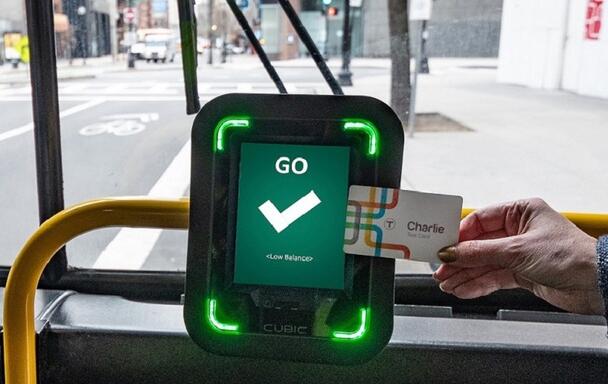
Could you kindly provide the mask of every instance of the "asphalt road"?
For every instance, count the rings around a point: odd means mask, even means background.
[[[59,84],[65,201],[67,206],[98,197],[145,195],[174,198],[189,194],[189,139],[193,116],[186,116],[181,69],[177,64],[149,64],[138,62],[136,71],[116,71],[99,74],[94,78],[64,81]],[[34,146],[29,85],[23,84],[0,84],[0,197],[0,265],[10,264],[23,243],[38,225]],[[67,248],[70,264],[77,266],[116,269],[180,270],[185,269],[186,233],[182,231],[127,230],[107,229],[88,234],[70,243]],[[199,71],[199,88],[203,103],[227,92],[277,92],[262,69],[240,68],[223,68],[200,66]],[[329,93],[316,68],[280,68],[279,72],[290,90],[297,93]],[[387,70],[369,68],[359,70],[358,77],[371,76]]]

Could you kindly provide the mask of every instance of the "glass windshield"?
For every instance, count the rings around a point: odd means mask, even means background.
[[[348,12],[344,0],[294,0],[290,1],[346,94],[373,96],[392,106],[402,121],[406,139],[401,188],[463,196],[465,207],[479,207],[495,202],[539,196],[561,211],[606,212],[608,207],[604,137],[608,119],[608,38],[607,13],[589,13],[585,1],[570,2],[569,7],[548,8],[544,17],[529,17],[537,11],[529,3],[497,0],[454,0],[412,1],[408,24],[404,2],[351,0]],[[164,0],[79,2],[55,0],[54,24],[58,73],[65,199],[66,206],[105,196],[145,196],[176,198],[189,196],[190,132],[194,116],[186,116],[177,2]],[[0,126],[0,264],[9,266],[23,243],[36,227],[38,222],[28,43],[24,12],[19,2],[0,2],[0,110],[4,112]],[[202,104],[224,93],[278,93],[225,1],[200,0],[195,5],[197,21],[198,88]],[[69,264],[85,268],[176,271],[185,269],[186,233],[182,231],[113,229],[91,233],[68,244]],[[242,11],[290,93],[323,94],[332,93],[276,0],[240,2]],[[431,273],[432,265],[399,261],[397,273]],[[174,44],[150,36],[167,33],[175,37]],[[144,48],[166,46],[162,52]]]

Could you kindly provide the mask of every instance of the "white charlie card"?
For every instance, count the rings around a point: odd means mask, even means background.
[[[462,207],[462,198],[458,196],[427,193],[387,188],[360,186],[350,186],[348,202],[344,246],[344,253],[375,257],[383,257],[428,262],[439,262],[437,252],[443,248],[457,243]]]

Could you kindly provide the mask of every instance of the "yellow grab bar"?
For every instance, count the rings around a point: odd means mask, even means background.
[[[189,200],[158,200],[143,198],[114,198],[87,202],[67,209],[57,214],[42,224],[28,240],[15,260],[9,274],[4,295],[4,304],[3,315],[5,384],[36,384],[36,373],[34,299],[38,282],[45,267],[57,250],[70,240],[85,232],[104,227],[146,227],[155,228],[186,229],[188,225]],[[608,233],[608,215],[598,214],[564,213],[565,216],[583,230],[592,235]],[[463,217],[474,210],[463,209]]]
[[[24,245],[14,262],[10,270],[4,294],[3,323],[5,380],[7,384],[37,384],[36,372],[34,299],[38,282],[45,267],[57,251],[70,240],[86,232],[103,227],[140,227],[178,229],[188,229],[189,207],[189,200],[162,200],[143,198],[114,198],[92,201],[77,205],[60,212],[42,224]]]

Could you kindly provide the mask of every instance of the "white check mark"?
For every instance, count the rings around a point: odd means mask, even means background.
[[[264,216],[279,234],[280,233],[287,228],[287,227],[321,203],[321,201],[315,193],[313,189],[309,193],[298,200],[282,212],[279,212],[275,205],[269,200],[262,204],[258,208]]]

